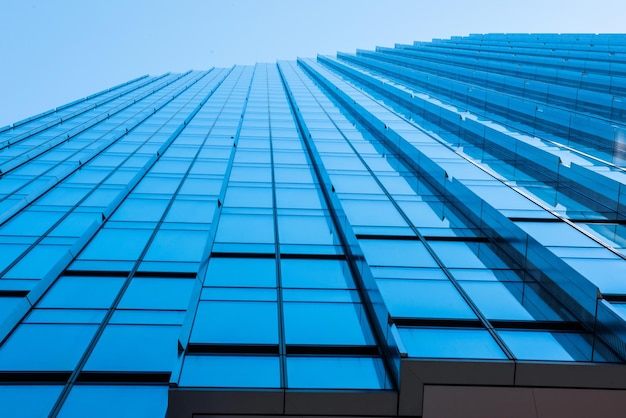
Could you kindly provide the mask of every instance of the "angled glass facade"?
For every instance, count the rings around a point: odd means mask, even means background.
[[[559,410],[562,416],[622,416],[626,400],[626,35],[521,35],[489,34],[306,59],[139,78],[0,129],[0,416],[127,416],[131,417],[290,416],[510,416],[539,417]]]

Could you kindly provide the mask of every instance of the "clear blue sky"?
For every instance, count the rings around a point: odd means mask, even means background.
[[[351,52],[358,48],[371,49],[375,47],[475,33],[498,32],[626,32],[626,0],[381,0],[176,0],[112,0],[102,1],[80,0],[0,0],[0,127],[144,74],[158,75],[163,73],[264,62],[345,51]]]

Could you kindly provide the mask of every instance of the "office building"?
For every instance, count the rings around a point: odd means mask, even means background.
[[[339,416],[488,417],[623,416],[626,405],[626,35],[520,35],[490,34],[284,62],[142,77],[0,129],[0,416],[98,417]]]

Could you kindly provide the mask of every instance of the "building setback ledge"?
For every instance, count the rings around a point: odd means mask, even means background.
[[[488,393],[490,398],[499,398],[494,394],[502,392],[503,400],[512,393],[516,402],[526,402],[524,397],[529,395],[532,400],[532,392],[544,389],[557,390],[564,390],[567,396],[580,388],[588,388],[579,394],[590,399],[602,392],[597,390],[602,389],[613,396],[618,393],[621,401],[626,402],[626,365],[619,364],[504,361],[474,361],[418,359],[402,359],[398,415],[404,416],[427,416],[435,410],[433,405],[448,401],[452,406],[463,404],[463,397],[470,396],[475,388],[499,389]],[[458,393],[451,390],[450,399],[443,395],[444,389],[432,389],[444,387],[464,387]],[[481,417],[490,416],[486,408],[482,413]],[[508,405],[508,411],[522,411]],[[595,413],[587,416],[604,416]],[[458,402],[451,399],[458,395]],[[513,416],[509,414],[499,415],[492,416]],[[557,416],[572,416],[566,413]],[[534,415],[519,415],[525,417]],[[445,416],[437,414],[432,416]]]
[[[424,399],[423,418],[489,418],[493,417],[522,418],[548,418],[557,417],[580,418],[596,417],[611,418],[623,417],[626,406],[626,390],[594,389],[543,388],[511,387],[465,386],[452,386],[424,385]]]

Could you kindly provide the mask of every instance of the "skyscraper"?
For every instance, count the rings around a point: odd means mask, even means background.
[[[626,100],[626,35],[513,35],[477,35],[313,59],[142,77],[0,129],[0,416],[8,416],[328,416],[521,416],[622,416],[626,403]]]

